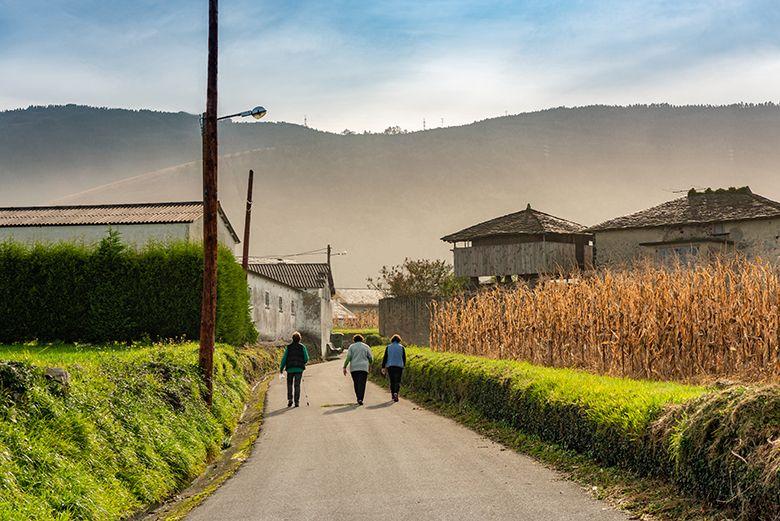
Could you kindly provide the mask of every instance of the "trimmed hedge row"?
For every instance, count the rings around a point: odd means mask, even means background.
[[[138,251],[123,244],[115,231],[95,246],[64,243],[29,247],[10,242],[0,243],[0,342],[7,343],[31,340],[97,343],[145,339],[198,338],[199,330],[203,261],[202,248],[193,243],[151,244]],[[249,312],[249,295],[243,270],[228,249],[220,247],[218,259],[218,302],[216,331],[218,340],[236,345],[257,340]]]
[[[504,422],[519,430],[588,455],[605,464],[632,468],[646,474],[666,476],[683,489],[714,503],[725,504],[744,520],[771,520],[780,515],[780,449],[777,445],[780,434],[780,386],[770,386],[757,389],[738,387],[711,392],[704,388],[665,382],[652,382],[599,376],[575,370],[546,368],[523,363],[436,352],[419,348],[408,348],[403,385],[445,403],[465,404],[491,420]],[[381,357],[381,348],[373,352]],[[378,366],[373,371],[378,376]]]

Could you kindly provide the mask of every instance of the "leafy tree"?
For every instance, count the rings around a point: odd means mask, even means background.
[[[406,258],[402,264],[393,266],[383,266],[379,273],[379,277],[367,279],[369,287],[383,291],[387,295],[395,297],[402,296],[429,296],[444,297],[451,296],[463,290],[467,283],[467,279],[455,276],[451,265],[445,261],[422,259],[414,260]]]
[[[405,134],[405,133],[409,132],[399,126],[395,125],[397,126],[391,126],[387,128],[384,130],[384,134],[393,135]]]

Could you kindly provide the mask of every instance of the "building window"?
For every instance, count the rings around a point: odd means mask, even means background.
[[[283,311],[283,300],[281,296],[278,299],[278,310],[281,314]]]
[[[270,308],[270,292],[266,291],[265,294],[265,308],[268,309]]]
[[[721,235],[725,234],[725,227],[723,223],[714,223],[712,226],[712,234],[715,235]]]
[[[296,315],[296,303],[295,301],[291,301],[291,315],[294,316]]]

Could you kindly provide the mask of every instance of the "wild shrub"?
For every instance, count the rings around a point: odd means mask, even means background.
[[[37,245],[29,247],[9,242],[0,243],[0,342],[10,343],[29,340],[103,343],[117,341],[127,342],[142,339],[199,338],[199,329],[203,260],[201,246],[192,243],[150,244],[139,251],[128,247],[112,232],[94,247],[74,244]],[[217,340],[236,345],[256,340],[256,333],[249,315],[249,297],[244,272],[228,249],[220,246],[218,261]]]

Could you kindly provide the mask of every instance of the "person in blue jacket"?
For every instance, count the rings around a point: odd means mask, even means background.
[[[404,346],[401,343],[401,337],[397,334],[392,336],[390,344],[386,347],[383,358],[382,365],[382,373],[389,376],[390,384],[390,389],[393,401],[398,403],[399,397],[400,384],[404,368],[406,364],[406,354]]]
[[[304,370],[309,359],[309,355],[306,346],[301,343],[301,333],[295,332],[292,336],[292,343],[287,346],[283,355],[280,365],[280,374],[286,369],[287,373],[287,389],[288,407],[292,407],[294,399],[294,406],[299,408],[299,403],[301,391],[301,382]]]

